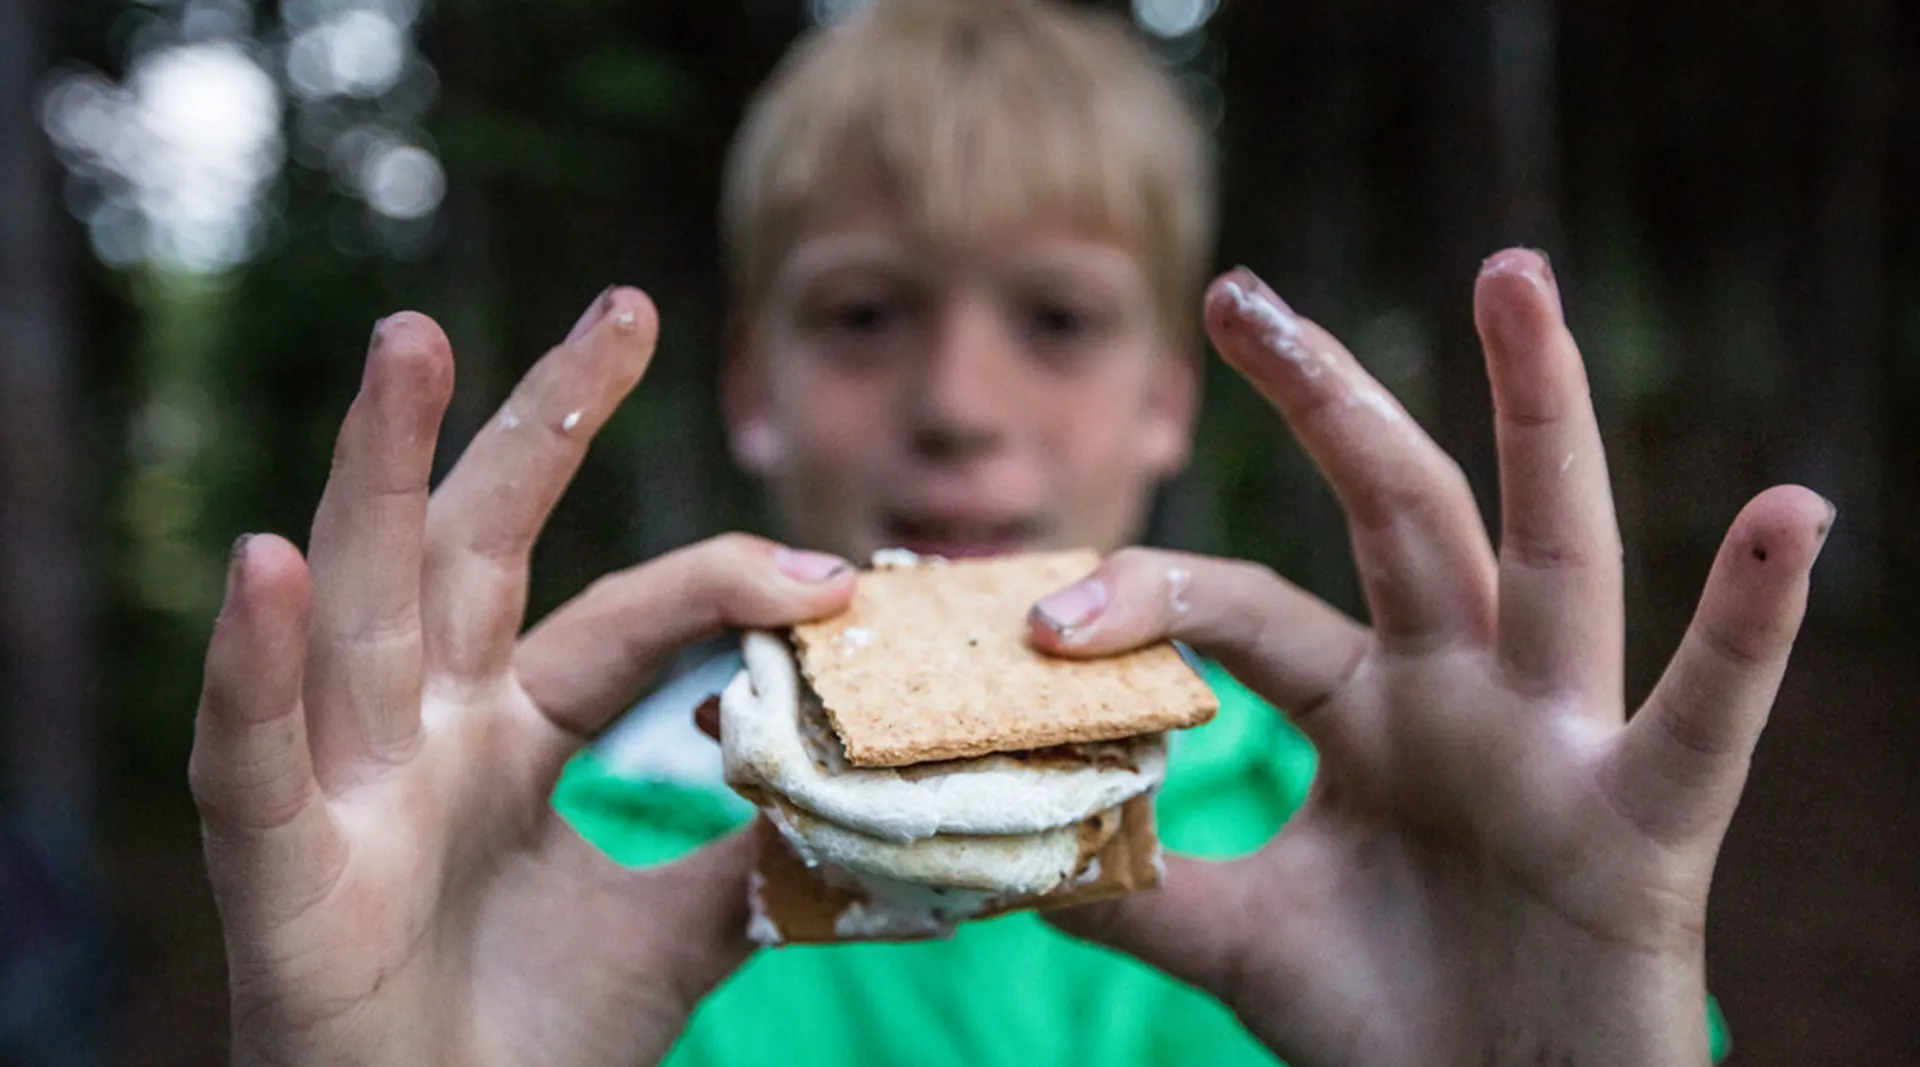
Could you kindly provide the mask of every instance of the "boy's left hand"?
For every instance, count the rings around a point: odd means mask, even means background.
[[[1809,490],[1782,486],[1760,495],[1734,521],[1682,646],[1647,702],[1629,721],[1623,695],[1624,621],[1620,543],[1600,438],[1580,360],[1545,259],[1517,249],[1491,258],[1478,279],[1475,308],[1496,403],[1503,532],[1496,554],[1460,470],[1324,329],[1298,317],[1245,271],[1218,280],[1207,298],[1208,329],[1224,355],[1279,407],[1342,501],[1374,626],[1368,630],[1261,567],[1163,552],[1122,551],[1085,583],[1041,601],[1032,628],[1039,645],[1064,655],[1102,654],[1170,637],[1189,641],[1290,714],[1323,756],[1309,802],[1262,852],[1229,863],[1176,862],[1162,891],[1058,916],[1063,926],[1136,954],[1219,995],[1271,1046],[1295,1064],[1702,1064],[1707,1062],[1703,936],[1711,872],[1804,611],[1809,571],[1832,521],[1831,506]]]

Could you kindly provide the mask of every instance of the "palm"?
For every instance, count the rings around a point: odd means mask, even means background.
[[[1706,1060],[1703,931],[1711,869],[1804,607],[1807,572],[1831,521],[1831,508],[1805,489],[1773,489],[1751,504],[1728,536],[1687,639],[1646,705],[1628,721],[1622,696],[1623,620],[1619,537],[1585,377],[1543,260],[1507,252],[1483,270],[1476,305],[1499,420],[1502,532],[1496,553],[1460,471],[1326,332],[1295,316],[1248,274],[1221,280],[1210,295],[1207,324],[1222,352],[1280,408],[1342,500],[1373,625],[1366,629],[1268,572],[1242,564],[1139,550],[1119,553],[1094,580],[1112,589],[1103,613],[1034,636],[1063,654],[1095,654],[1169,636],[1192,641],[1293,716],[1323,756],[1310,801],[1265,850],[1232,864],[1180,866],[1159,895],[1062,919],[1067,925],[1134,951],[1221,994],[1253,1029],[1298,1064],[1579,1062],[1698,1063]]]
[[[451,390],[451,356],[437,327],[417,315],[390,319],[378,330],[361,394],[348,416],[305,560],[287,541],[264,536],[236,546],[226,602],[211,645],[191,771],[228,948],[236,1062],[625,1064],[657,1057],[677,1035],[695,1001],[745,956],[747,838],[737,836],[663,869],[622,871],[575,836],[546,802],[563,765],[584,737],[624,709],[649,673],[678,646],[725,625],[783,625],[842,606],[852,587],[840,564],[741,537],[718,538],[604,579],[522,638],[528,554],[595,431],[638,378],[652,352],[653,312],[640,293],[610,290],[568,340],[537,365],[431,496],[432,445]]]
[[[314,900],[235,958],[239,978],[250,967],[273,979],[236,985],[235,1018],[278,1044],[294,1033],[302,1062],[353,1046],[368,1033],[386,1035],[375,1059],[382,1062],[622,1063],[659,1052],[679,1029],[689,1008],[675,986],[635,980],[669,973],[668,961],[638,931],[631,917],[673,906],[655,899],[658,882],[623,877],[556,820],[544,803],[543,783],[517,775],[515,753],[547,740],[531,736],[549,729],[522,699],[446,710],[458,716],[447,736],[436,737],[407,765],[331,799],[325,850],[339,860],[312,868]],[[573,1016],[557,1028],[527,1006],[551,1001],[567,1004]],[[285,981],[288,962],[301,960],[298,981]],[[440,1025],[422,1030],[419,1019],[435,1019]]]
[[[1686,1013],[1700,925],[1704,920],[1710,857],[1667,864],[1645,861],[1645,834],[1610,806],[1594,773],[1605,745],[1604,733],[1541,715],[1533,702],[1489,682],[1476,662],[1448,662],[1381,669],[1397,678],[1366,697],[1385,707],[1457,709],[1460,718],[1415,720],[1391,731],[1386,758],[1326,768],[1312,798],[1275,842],[1248,862],[1250,882],[1270,888],[1249,901],[1258,920],[1280,944],[1225,994],[1236,1004],[1288,1006],[1260,1028],[1280,1047],[1291,1047],[1301,1063],[1455,1062],[1500,1042],[1503,1023],[1518,1033],[1546,1021],[1551,1006],[1595,991],[1619,948],[1634,950],[1637,986],[1670,980],[1669,1003]],[[1704,1007],[1685,1016],[1697,1025]]]

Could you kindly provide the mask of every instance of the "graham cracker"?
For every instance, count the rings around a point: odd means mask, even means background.
[[[1093,572],[1100,560],[1092,551],[1069,551],[939,563],[862,573],[851,606],[836,616],[792,628],[800,671],[822,699],[850,763],[862,767],[895,766],[1105,740],[1202,725],[1217,713],[1217,698],[1169,642],[1094,660],[1071,660],[1041,653],[1028,643],[1028,612],[1036,600]]]
[[[752,906],[760,932],[778,937],[775,945],[791,945],[926,940],[951,936],[952,925],[909,932],[842,934],[837,928],[842,915],[851,909],[871,907],[873,902],[859,888],[840,881],[829,881],[795,855],[777,829],[763,817],[755,825],[759,859],[752,888]],[[978,918],[985,919],[1022,910],[1046,910],[1094,903],[1157,887],[1162,875],[1151,793],[1127,801],[1120,807],[1120,826],[1093,857],[1099,865],[1098,876],[1088,883],[1069,890],[1008,900],[986,909]]]

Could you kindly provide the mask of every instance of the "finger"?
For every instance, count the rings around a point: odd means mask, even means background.
[[[514,668],[524,690],[564,734],[563,743],[568,751],[629,707],[646,681],[678,648],[731,627],[778,627],[825,615],[846,606],[856,582],[852,566],[838,557],[786,548],[755,537],[733,533],[701,542],[601,580],[530,631],[514,654]]]
[[[280,538],[260,535],[237,543],[229,568],[227,594],[210,642],[189,764],[190,787],[206,831],[211,873],[231,922],[242,920],[236,910],[297,896],[296,882],[331,853],[324,802],[310,757],[302,704],[302,684],[312,588],[298,550]]]
[[[1832,506],[1809,489],[1777,486],[1755,499],[1739,515],[1718,553],[1696,614],[1672,662],[1643,707],[1628,724],[1610,758],[1607,779],[1616,806],[1656,838],[1685,839],[1703,832],[1722,833],[1732,814],[1804,614],[1810,569],[1834,521]]]
[[[1507,667],[1529,682],[1596,695],[1603,699],[1579,702],[1583,707],[1618,709],[1623,675],[1624,618],[1620,540],[1603,447],[1579,350],[1565,325],[1557,288],[1545,257],[1527,250],[1507,250],[1487,260],[1476,283],[1476,323],[1485,351],[1495,410],[1500,464],[1502,520],[1499,553],[1499,650]]]
[[[1492,552],[1463,472],[1329,333],[1294,313],[1255,276],[1241,268],[1222,277],[1210,288],[1206,301],[1207,330],[1226,359],[1277,406],[1338,497],[1350,521],[1357,563],[1374,624],[1386,640],[1419,642],[1491,635],[1494,615],[1494,568]]]
[[[757,865],[758,852],[752,826],[733,833],[668,866],[640,876],[646,880],[632,889],[650,905],[647,913],[630,907],[625,923],[645,944],[646,956],[664,961],[659,973],[667,975],[681,1006],[689,1012],[745,959],[754,948],[747,935],[750,920],[749,875]]]
[[[650,300],[636,289],[611,289],[589,310],[568,340],[548,353],[530,371],[460,459],[428,506],[425,611],[428,663],[460,678],[482,678],[506,668],[525,613],[528,559],[536,537],[579,467],[590,441],[641,377],[654,351],[658,321]]]
[[[1247,946],[1248,882],[1244,863],[1206,861],[1171,855],[1165,857],[1166,874],[1157,888],[1099,904],[1046,911],[1045,919],[1074,936],[1113,948],[1231,1002],[1233,990]],[[1240,922],[1221,922],[1221,916],[1239,916]]]
[[[384,320],[375,327],[360,390],[338,435],[333,468],[316,514],[309,549],[314,595],[306,690],[314,759],[323,781],[332,784],[368,761],[394,761],[410,750],[418,731],[422,651],[419,600],[422,542],[436,438],[452,392],[453,362],[445,334],[426,316],[402,313]]]
[[[1109,557],[1092,576],[1038,601],[1030,616],[1030,633],[1037,647],[1062,655],[1107,655],[1167,639],[1184,641],[1218,660],[1234,676],[1290,714],[1322,748],[1337,743],[1316,713],[1353,673],[1370,643],[1367,630],[1325,603],[1256,564],[1133,547]]]
[[[635,1000],[619,1008],[636,1031],[670,1034],[684,1028],[686,1015],[754,951],[748,936],[747,876],[758,858],[753,830],[737,831],[670,864],[639,868],[618,866],[556,816],[550,816],[549,856],[539,872],[558,875],[546,896],[567,902],[565,923],[544,922],[541,913],[502,916],[507,922],[524,924],[524,965],[555,998],[605,994],[605,976],[580,967],[581,960],[612,960],[644,980],[626,983]],[[632,1055],[632,1048],[619,1048],[608,1055]]]

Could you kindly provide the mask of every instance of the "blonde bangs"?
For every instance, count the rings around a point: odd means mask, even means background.
[[[1045,226],[1119,241],[1134,250],[1151,271],[1164,322],[1176,337],[1190,337],[1212,244],[1213,184],[1207,140],[1174,85],[1125,26],[1105,16],[1010,0],[878,0],[868,12],[818,35],[794,54],[750,113],[730,161],[724,220],[737,295],[747,309],[760,307],[776,269],[806,221],[879,194],[922,234],[936,241],[962,241]]]

